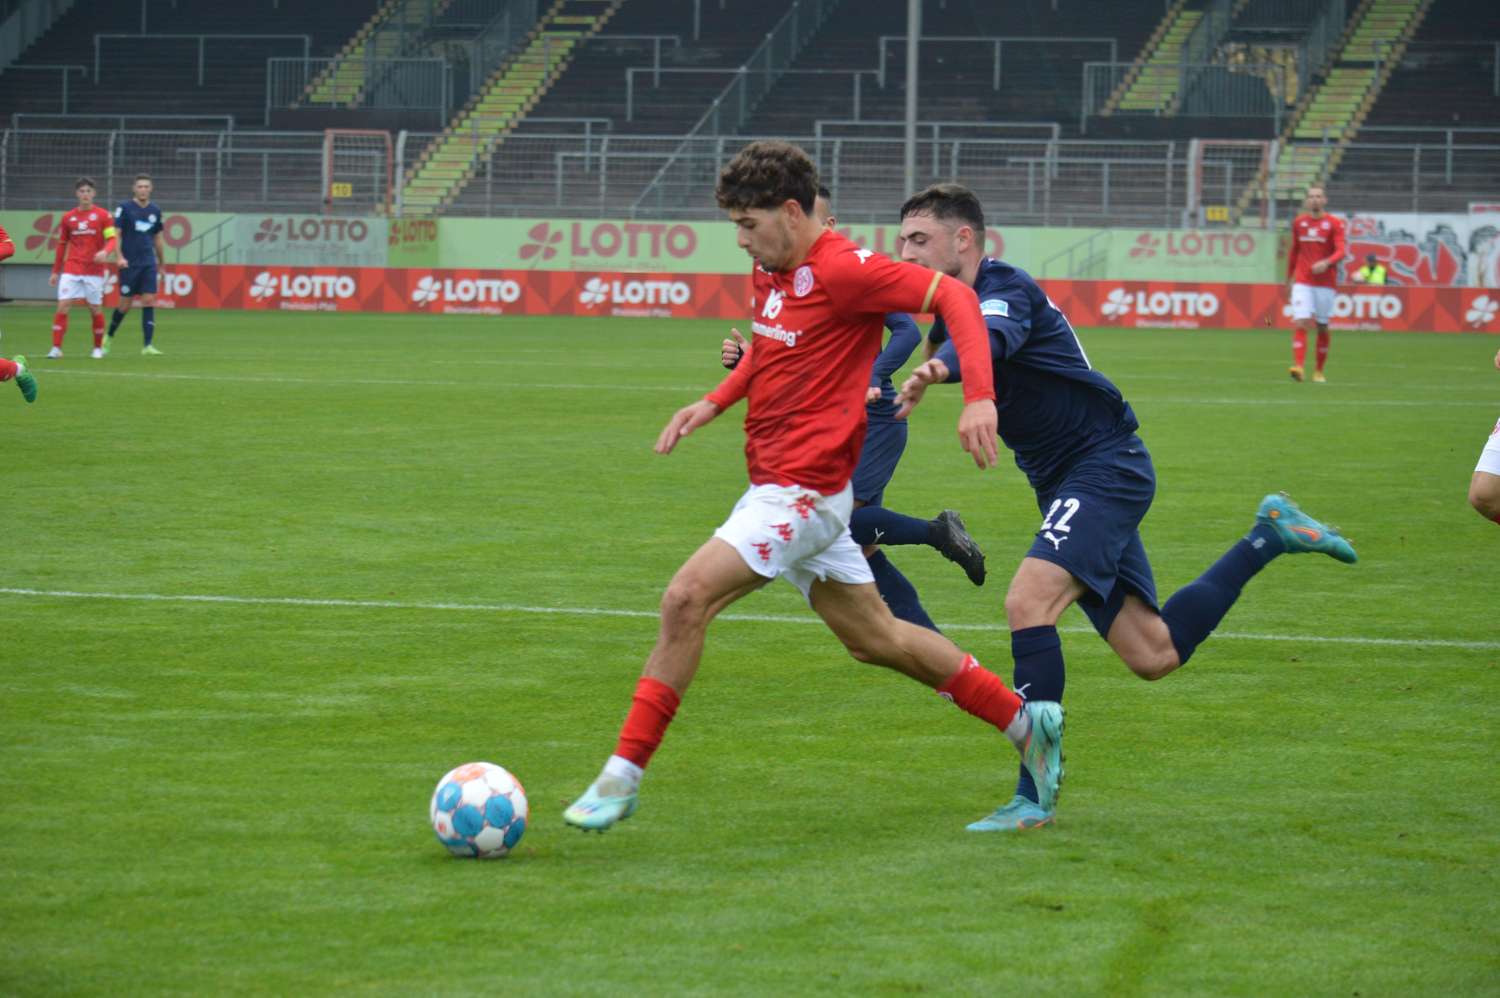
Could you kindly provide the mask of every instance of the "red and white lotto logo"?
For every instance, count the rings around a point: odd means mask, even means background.
[[[1215,294],[1205,291],[1130,291],[1124,288],[1115,288],[1108,293],[1100,308],[1102,314],[1107,318],[1121,318],[1133,313],[1143,319],[1192,319],[1213,317],[1220,311],[1220,300]]]
[[[1400,296],[1387,293],[1357,292],[1352,294],[1340,293],[1335,296],[1331,317],[1335,319],[1369,322],[1400,319],[1403,315],[1404,303]],[[1291,317],[1291,305],[1287,304],[1281,309],[1285,317]]]
[[[411,293],[412,301],[420,306],[436,303],[463,305],[487,305],[512,304],[520,300],[522,293],[521,285],[514,280],[493,278],[439,278],[430,274],[421,277]]]
[[[159,278],[159,293],[167,297],[187,297],[193,294],[195,285],[192,275],[180,273],[160,273]]]
[[[353,298],[357,292],[357,284],[353,276],[343,275],[283,274],[278,276],[268,271],[263,271],[255,276],[249,289],[250,298],[258,301],[272,298],[295,299],[315,299],[324,300]]]
[[[607,281],[598,277],[591,277],[586,283],[578,298],[580,303],[590,308],[606,303],[629,306],[660,306],[685,305],[692,299],[691,286],[682,281],[660,280],[621,280]]]
[[[1500,302],[1487,295],[1480,295],[1471,302],[1465,313],[1465,322],[1471,327],[1476,329],[1488,326],[1495,318],[1497,313],[1500,309]]]

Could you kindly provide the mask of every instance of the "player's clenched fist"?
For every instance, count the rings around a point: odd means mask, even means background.
[[[749,349],[749,344],[737,329],[731,328],[732,339],[727,337],[722,341],[721,354],[721,364],[728,369],[734,369]]]

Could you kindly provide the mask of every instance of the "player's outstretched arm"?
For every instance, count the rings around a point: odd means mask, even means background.
[[[716,417],[720,411],[719,407],[713,402],[703,399],[681,409],[674,414],[661,432],[655,446],[656,453],[669,454],[674,448],[679,440]]]

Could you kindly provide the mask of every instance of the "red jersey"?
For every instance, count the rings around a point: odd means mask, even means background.
[[[105,276],[106,264],[96,263],[94,258],[97,253],[107,250],[113,251],[117,244],[117,234],[111,214],[97,205],[86,209],[76,208],[64,214],[58,230],[58,242],[53,272],[89,276]]]
[[[961,358],[965,402],[994,398],[988,334],[973,291],[955,279],[866,250],[834,231],[821,233],[800,265],[788,272],[757,273],[753,279],[757,307],[752,320],[752,349],[707,399],[723,410],[748,394],[749,406],[745,421],[747,463],[751,484],[797,485],[827,494],[838,493],[849,482],[861,452],[866,424],[866,395],[871,371],[884,339],[884,316],[891,312],[937,312],[945,318]]]
[[[3,260],[13,255],[15,251],[15,246],[2,225],[0,227],[0,260]]]
[[[1297,215],[1292,224],[1292,237],[1288,265],[1288,277],[1292,282],[1314,286],[1335,287],[1337,277],[1337,266],[1346,255],[1345,224],[1343,220],[1325,213],[1320,219],[1308,214]],[[1327,260],[1330,266],[1320,274],[1311,272],[1312,265],[1321,260]]]

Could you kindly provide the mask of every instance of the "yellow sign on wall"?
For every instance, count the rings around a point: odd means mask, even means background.
[[[330,183],[330,196],[333,198],[348,198],[352,197],[352,182],[334,182]]]

